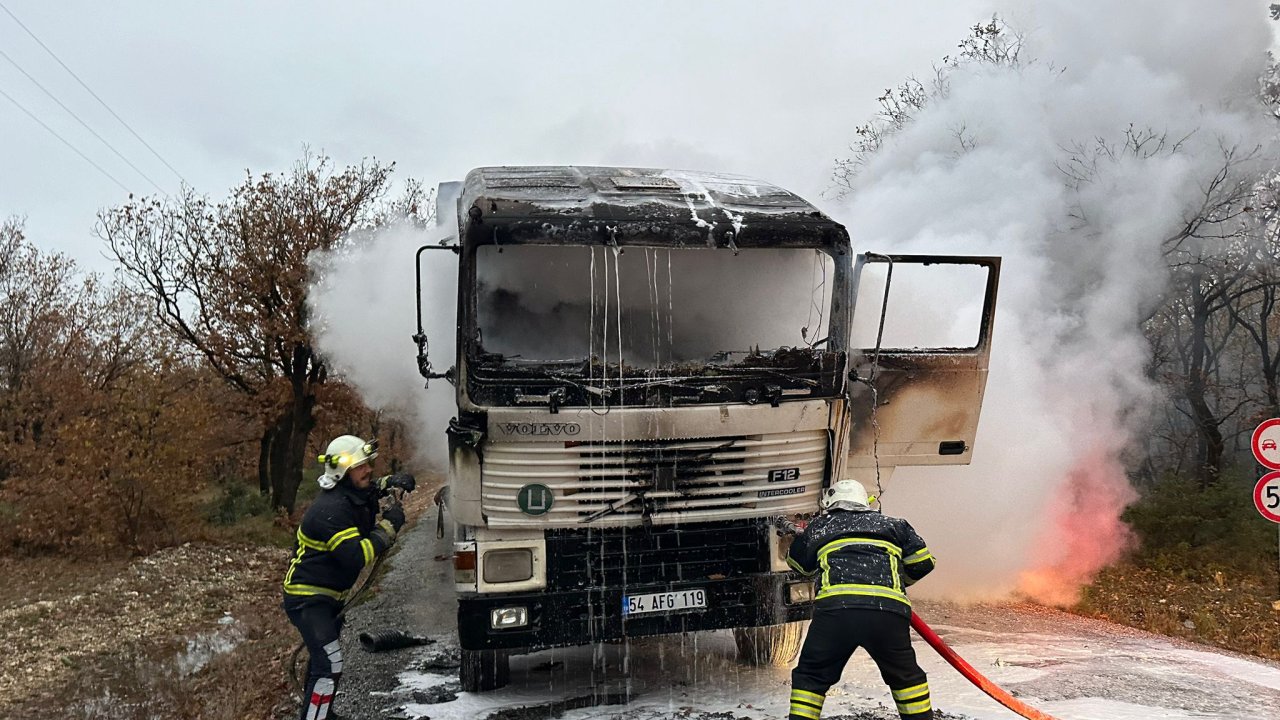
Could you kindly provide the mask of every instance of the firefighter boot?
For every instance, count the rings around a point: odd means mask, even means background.
[[[800,689],[793,689],[790,698],[789,720],[819,720],[822,708],[825,700],[825,695]]]
[[[896,706],[902,720],[933,720],[929,687],[927,681],[908,687],[891,689]]]

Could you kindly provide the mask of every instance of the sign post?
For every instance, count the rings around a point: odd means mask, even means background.
[[[1260,477],[1256,483],[1253,492],[1254,506],[1262,516],[1278,526],[1278,542],[1280,542],[1280,418],[1272,418],[1262,422],[1254,431],[1251,438],[1251,446],[1255,459],[1270,471]],[[1280,611],[1280,599],[1273,606]]]

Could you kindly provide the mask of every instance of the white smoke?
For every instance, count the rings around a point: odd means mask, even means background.
[[[416,331],[414,254],[421,245],[434,245],[457,232],[451,211],[440,226],[424,229],[404,223],[356,238],[345,248],[309,257],[314,279],[308,298],[317,345],[336,375],[356,388],[367,405],[408,423],[421,462],[442,471],[448,459],[444,431],[456,409],[452,386],[444,380],[432,380],[427,389],[416,365],[417,350],[412,338]],[[423,252],[422,323],[430,342],[430,358],[436,371],[444,371],[455,362],[457,255],[443,249]]]
[[[1077,0],[1021,5],[1005,17],[1027,32],[1022,67],[970,65],[952,74],[949,94],[934,101],[875,155],[858,178],[848,206],[836,213],[849,226],[859,250],[999,255],[1004,257],[990,380],[970,469],[899,469],[885,497],[886,511],[908,514],[940,556],[939,579],[919,586],[924,593],[991,598],[1019,590],[1048,601],[1070,602],[1077,587],[1122,550],[1128,539],[1117,515],[1132,497],[1120,455],[1134,439],[1155,391],[1144,378],[1150,353],[1138,327],[1165,287],[1166,262],[1160,247],[1200,204],[1210,179],[1224,166],[1224,146],[1247,154],[1270,141],[1271,129],[1254,98],[1271,38],[1263,3],[1241,0],[1213,4],[1145,1],[1124,4]],[[1076,148],[1090,158],[1100,139],[1111,149],[1123,149],[1127,133],[1149,132],[1148,153],[1104,155],[1077,187],[1067,181]]]
[[[1142,314],[1165,287],[1160,241],[1175,231],[1222,162],[1222,144],[1248,149],[1270,140],[1270,129],[1252,101],[1271,40],[1264,1],[1232,0],[1209,4],[1192,0],[1057,0],[1014,4],[1003,16],[1028,35],[1023,57],[1040,59],[1019,69],[974,67],[953,74],[949,96],[932,104],[865,167],[848,204],[828,210],[849,227],[856,250],[1001,255],[1004,261],[990,378],[972,468],[899,469],[885,493],[886,511],[912,519],[940,558],[940,569],[919,592],[989,598],[1021,590],[1060,600],[1126,542],[1117,515],[1130,496],[1119,455],[1134,439],[1154,391],[1143,378],[1149,351],[1137,328]],[[782,114],[754,122],[770,126],[774,143],[753,132],[752,111],[728,112],[697,71],[646,70],[664,90],[662,103],[600,106],[599,96],[562,86],[547,103],[586,121],[567,127],[563,138],[522,134],[521,115],[490,114],[486,140],[505,138],[515,152],[552,152],[543,162],[685,167],[740,172],[793,185],[825,174],[811,159],[842,152],[861,116],[821,126],[831,134],[791,133]],[[373,406],[407,414],[441,457],[445,422],[454,409],[451,386],[440,380],[424,393],[414,362],[413,251],[438,236],[400,227],[382,232],[342,255],[314,258],[320,277],[312,296],[323,351]],[[435,251],[424,260],[424,318],[437,368],[452,364],[455,327],[456,257]],[[1181,141],[1179,151],[1101,161],[1088,181],[1072,189],[1064,173],[1075,147],[1090,151],[1099,139],[1120,148],[1130,127]],[[626,86],[630,54],[595,53],[596,70]],[[755,109],[788,107],[781,90],[772,100],[747,94]],[[838,64],[858,55],[828,44],[820,48]],[[477,157],[470,165],[526,161],[526,156]],[[720,35],[709,33],[701,49],[713,56]],[[830,108],[848,108],[847,98],[831,97]],[[441,107],[464,105],[462,97],[444,98]],[[725,167],[706,167],[706,158],[723,158]],[[771,52],[788,41],[770,36]]]

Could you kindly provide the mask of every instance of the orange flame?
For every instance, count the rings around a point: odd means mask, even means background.
[[[1018,590],[1032,599],[1049,605],[1068,606],[1078,601],[1082,587],[1092,581],[1098,571],[1115,561],[1135,542],[1131,532],[1120,519],[1120,513],[1136,496],[1119,461],[1110,450],[1095,450],[1079,460],[1059,486],[1046,511],[1047,520],[1036,541],[1036,552],[1033,558],[1033,568],[1020,574]]]

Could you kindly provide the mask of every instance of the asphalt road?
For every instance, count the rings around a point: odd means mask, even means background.
[[[623,720],[750,720],[785,717],[790,676],[786,668],[749,668],[736,664],[731,634],[722,632],[637,640],[627,644],[546,651],[512,659],[512,685],[487,694],[460,693],[456,680],[456,644],[448,541],[436,539],[434,512],[402,536],[376,597],[352,610],[343,637],[347,664],[336,708],[355,720],[390,718],[401,720],[505,720],[615,718]],[[961,606],[919,603],[916,610],[946,641],[981,672],[1028,703],[1062,720],[1274,720],[1280,717],[1280,665],[1034,606]],[[920,641],[915,650],[929,676],[939,720],[1005,720],[1018,717],[976,690]],[[830,691],[824,717],[851,720],[893,720],[892,702],[869,658],[860,652],[849,664],[840,683]],[[358,633],[394,628],[437,639],[434,645],[370,654],[359,648]]]

